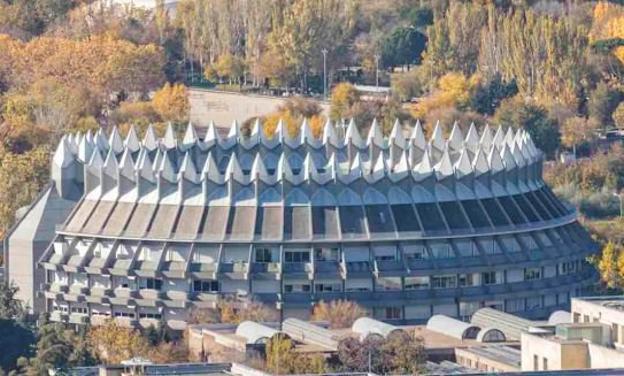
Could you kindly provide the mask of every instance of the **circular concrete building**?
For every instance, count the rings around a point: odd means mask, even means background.
[[[147,325],[164,320],[173,328],[182,328],[192,307],[212,307],[222,297],[257,300],[282,311],[283,317],[307,317],[314,302],[349,298],[368,308],[375,319],[422,324],[435,313],[465,319],[481,307],[490,307],[530,318],[547,317],[550,312],[568,306],[570,298],[594,283],[595,275],[583,260],[597,249],[577,221],[575,209],[559,201],[542,180],[542,155],[525,131],[477,129],[473,125],[464,132],[455,124],[447,140],[438,125],[427,141],[420,125],[404,130],[397,122],[387,138],[375,122],[364,137],[353,122],[336,126],[328,123],[318,139],[305,121],[298,136],[291,136],[280,123],[273,138],[265,135],[260,124],[254,125],[250,135],[243,135],[236,124],[222,137],[212,125],[200,139],[191,125],[179,141],[170,127],[161,140],[149,128],[141,141],[133,129],[124,140],[118,132],[64,136],[55,154],[52,169],[53,182],[13,231],[18,235],[42,200],[54,200],[45,207],[71,206],[53,233],[53,241],[38,254],[20,249],[21,240],[8,244],[8,275],[19,275],[19,256],[29,252],[38,264],[33,279],[43,290],[33,296],[34,306],[50,312],[52,320],[80,323],[113,317],[126,325]]]

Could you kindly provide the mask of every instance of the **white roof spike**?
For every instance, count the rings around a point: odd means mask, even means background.
[[[380,127],[376,118],[374,118],[369,131],[367,139],[367,144],[369,147],[372,143],[379,147],[383,147],[384,145],[384,138],[383,133]]]
[[[213,157],[212,152],[209,152],[206,159],[202,172],[202,174],[206,175],[208,179],[214,182],[219,183],[223,182],[223,177],[219,170],[219,169]]]
[[[142,149],[140,153],[138,164],[138,171],[140,177],[147,180],[151,182],[155,182],[154,171],[152,163],[147,153],[147,149]]]
[[[504,143],[502,148],[501,151],[501,157],[504,163],[506,170],[509,171],[517,167],[513,156],[509,147],[507,143]]]
[[[99,150],[95,150],[92,154],[91,158],[88,165],[90,168],[97,169],[101,168],[103,164],[103,161]]]
[[[493,137],[491,128],[490,127],[487,123],[482,131],[482,134],[480,140],[480,142],[481,146],[485,152],[489,152],[490,149],[493,143]]]
[[[153,127],[151,124],[147,127],[143,140],[143,145],[146,149],[150,151],[155,150],[158,146],[158,141]]]
[[[172,149],[176,147],[177,143],[177,138],[173,129],[172,123],[168,123],[162,143],[168,149]]]
[[[454,171],[453,167],[448,150],[444,150],[444,151],[440,160],[436,166],[435,167],[438,177],[442,178],[445,177],[452,175]]]
[[[112,148],[110,148],[108,153],[103,165],[102,170],[105,173],[109,176],[116,178],[117,178],[118,174],[118,163],[114,152]]]
[[[408,153],[407,149],[401,153],[401,156],[399,160],[394,166],[392,173],[389,174],[389,178],[394,182],[401,180],[407,176],[409,172]]]
[[[504,130],[503,132],[502,126],[498,126],[497,130],[491,143],[499,148],[502,148],[502,145],[504,141],[505,135]]]
[[[119,170],[121,175],[130,180],[133,181],[135,180],[135,173],[134,162],[132,159],[131,153],[132,151],[128,148],[126,148],[123,153],[121,159],[119,163]]]
[[[277,181],[286,179],[284,180],[292,181],[294,174],[292,171],[290,164],[284,153],[282,153],[278,161],[277,170],[276,175],[277,173]]]
[[[89,129],[78,146],[78,150],[77,154],[78,158],[81,162],[86,163],[90,160],[93,149],[93,144],[91,132]]]
[[[358,148],[364,148],[365,144],[355,123],[354,119],[351,119],[347,128],[345,136],[345,142],[351,143]]]
[[[510,126],[507,130],[504,140],[510,148],[512,146],[514,139],[515,135],[513,130]]]
[[[131,125],[129,129],[125,140],[124,143],[127,149],[128,149],[132,152],[137,152],[140,148],[140,142],[137,134],[134,125]]]
[[[429,153],[427,149],[425,149],[421,161],[416,165],[412,171],[412,174],[415,179],[420,181],[429,176],[430,176],[433,171],[431,160],[429,156]]]
[[[195,145],[198,139],[195,128],[194,127],[191,122],[189,122],[186,129],[182,142],[182,146],[185,148],[189,148]]]
[[[305,144],[306,143],[311,146],[315,148],[319,147],[320,145],[318,138],[315,137],[313,133],[309,123],[307,119],[304,119],[302,122],[300,132],[301,144]]]
[[[476,151],[474,159],[472,165],[473,170],[477,176],[478,176],[484,173],[488,172],[489,168],[488,160],[482,148],[480,146]]]
[[[514,141],[510,149],[511,153],[512,154],[516,164],[518,167],[522,167],[526,165],[527,161],[527,160],[520,149],[520,148],[519,144]]]
[[[474,123],[471,123],[471,124],[467,133],[464,141],[466,146],[467,147],[471,150],[474,151],[478,148],[479,144],[479,137],[478,132]]]
[[[226,179],[232,178],[237,181],[243,182],[245,177],[237,158],[236,153],[232,153],[230,158],[228,164],[226,171]]]
[[[389,137],[390,141],[395,145],[403,149],[406,149],[406,142],[401,124],[398,119],[396,119],[393,125],[393,127]]]
[[[439,121],[436,124],[431,137],[430,142],[431,146],[432,146],[440,151],[446,150],[445,149],[445,141],[443,135],[442,128]]]
[[[252,165],[251,172],[251,178],[254,179],[258,178],[262,180],[266,180],[269,176],[268,172],[262,159],[260,153],[256,153],[256,156]]]
[[[102,128],[99,128],[94,137],[94,143],[97,148],[102,151],[106,151],[109,147],[107,139]]]
[[[180,167],[179,174],[180,179],[184,179],[194,183],[198,183],[200,179],[199,175],[192,160],[191,154],[187,151],[185,154],[184,158]]]
[[[386,170],[386,166],[385,159],[383,155],[383,153],[379,153],[377,160],[374,165],[371,174],[371,178],[373,182],[379,181],[380,180],[384,177]]]
[[[411,144],[422,150],[426,150],[426,141],[422,127],[420,121],[417,121],[412,133],[410,139]]]
[[[490,153],[488,157],[488,162],[490,167],[490,171],[494,173],[500,172],[500,171],[504,170],[505,166],[503,164],[498,147],[495,145],[493,145],[490,151]]]
[[[307,152],[303,162],[303,175],[304,179],[309,181],[314,176],[317,174],[317,169],[315,165],[314,160],[311,156],[309,152]]]
[[[260,137],[262,131],[261,126],[260,118],[258,117],[256,117],[253,124],[251,132],[252,137],[253,136]]]
[[[118,128],[114,125],[111,132],[109,137],[109,141],[110,149],[116,154],[123,152],[124,146],[124,144],[120,134],[119,133]]]
[[[273,137],[273,139],[277,139],[278,143],[282,143],[284,142],[285,134],[288,131],[285,129],[285,125],[283,119],[279,118]]]
[[[240,132],[238,123],[235,119],[231,124],[230,129],[228,135],[228,139],[232,140],[236,140],[238,137]]]
[[[455,172],[458,178],[471,174],[473,171],[467,149],[463,149],[461,153],[459,158],[455,164]]]
[[[161,176],[168,181],[173,183],[177,181],[174,167],[168,155],[168,151],[165,150],[160,161],[159,171]]]
[[[206,133],[203,140],[203,145],[205,149],[209,148],[216,144],[221,142],[220,136],[216,130],[216,127],[213,121],[210,121],[207,128]]]
[[[451,148],[457,151],[461,150],[463,147],[464,136],[459,126],[458,122],[455,122],[449,136],[448,143]]]
[[[58,146],[54,154],[53,159],[54,164],[59,167],[64,168],[70,165],[73,161],[73,157],[66,140],[66,136],[63,136],[60,141]]]
[[[325,122],[323,133],[322,140],[325,145],[330,144],[337,147],[341,147],[340,139],[338,136],[333,124],[332,124],[331,120],[327,119],[326,124]]]

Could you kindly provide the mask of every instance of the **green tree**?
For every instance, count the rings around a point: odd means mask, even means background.
[[[588,108],[589,116],[597,120],[602,128],[606,128],[613,123],[612,115],[621,100],[621,95],[618,91],[612,90],[605,82],[599,82],[593,92],[592,90],[589,97]]]
[[[518,90],[514,80],[507,82],[503,81],[500,75],[496,74],[492,79],[484,83],[479,83],[476,87],[470,101],[470,107],[475,111],[481,114],[489,115],[493,115],[503,99],[517,95]]]
[[[421,60],[421,55],[426,46],[427,40],[426,36],[413,27],[397,27],[382,45],[382,60],[383,66],[390,67],[414,64],[420,64]]]
[[[618,105],[613,113],[612,117],[614,122],[616,126],[620,128],[624,128],[624,101],[623,101],[618,104]]]
[[[6,371],[15,369],[18,358],[23,357],[28,357],[31,353],[31,347],[35,341],[35,337],[31,328],[24,324],[10,319],[0,319],[0,350],[0,368]]]

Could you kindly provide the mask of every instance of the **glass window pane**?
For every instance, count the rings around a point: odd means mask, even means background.
[[[520,211],[510,197],[504,196],[498,198],[499,202],[507,213],[514,224],[523,224],[527,222],[522,215]]]
[[[339,210],[341,229],[343,237],[359,237],[365,235],[366,233],[365,219],[364,212],[361,206],[341,206]]]
[[[472,224],[475,229],[482,228],[491,228],[491,224],[489,223],[488,218],[485,212],[479,204],[478,200],[464,200],[466,201],[461,201],[461,203]]]
[[[568,210],[561,202],[552,191],[549,187],[545,186],[541,188],[541,190],[545,196],[549,198],[552,204],[558,209],[561,214],[561,215],[565,215],[568,211]]]
[[[553,218],[552,214],[545,208],[543,204],[539,202],[537,198],[530,192],[528,192],[523,195],[532,205],[534,209],[535,208],[538,213],[543,220],[549,220]]]
[[[486,199],[482,199],[481,202],[487,213],[495,226],[504,226],[510,224],[501,209],[497,202],[491,198]]]
[[[411,204],[398,204],[396,205],[391,205],[391,209],[396,220],[396,224],[398,232],[417,232],[421,231],[420,224],[413,208]]]
[[[391,213],[387,205],[366,205],[365,207],[368,224],[369,232],[372,233],[394,233],[395,229]]]
[[[449,201],[447,202],[440,202],[439,204],[448,224],[451,229],[466,229],[470,227],[458,203],[454,201]]]
[[[519,195],[512,196],[512,199],[516,201],[517,205],[525,216],[530,222],[539,222],[539,218],[535,213],[533,209],[531,204],[524,198],[524,196],[519,194]]]
[[[338,238],[338,225],[336,207],[332,206],[312,206],[312,214],[313,232],[315,237],[333,239]]]
[[[436,204],[434,203],[419,203],[415,205],[417,210],[422,221],[422,224],[425,230],[434,231],[447,230],[443,220]]]

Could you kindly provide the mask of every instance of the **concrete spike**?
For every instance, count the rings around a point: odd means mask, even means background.
[[[497,146],[496,145],[492,145],[488,159],[489,169],[492,173],[496,173],[504,170],[506,168],[505,167],[501,158],[500,152]]]
[[[320,146],[320,140],[314,136],[313,132],[307,119],[303,119],[300,132],[301,140],[301,144],[307,144],[315,148],[321,147]]]
[[[171,123],[168,123],[162,142],[166,149],[172,149],[176,148],[177,144],[177,138],[174,131]]]
[[[462,149],[463,149],[464,136],[459,126],[458,122],[455,122],[451,131],[450,136],[449,134],[448,144],[453,150],[458,151]]]
[[[126,148],[123,153],[119,164],[119,174],[132,181],[135,181],[136,172],[132,158],[131,152],[132,152],[130,148]]]
[[[367,146],[373,144],[379,147],[384,147],[384,138],[383,133],[380,127],[376,118],[374,118],[368,133],[367,142]]]
[[[350,143],[360,149],[365,147],[365,144],[359,132],[355,123],[354,119],[351,119],[347,128],[345,136],[345,142]]]
[[[508,145],[505,141],[501,150],[501,157],[504,163],[505,167],[507,171],[510,171],[517,167],[514,158]]]
[[[131,152],[135,152],[139,150],[141,145],[137,134],[134,125],[131,125],[124,142],[126,148],[130,150]]]
[[[221,143],[221,139],[217,131],[216,132],[216,127],[213,121],[210,121],[207,128],[205,136],[202,143],[205,150],[217,144]]]
[[[432,136],[430,140],[430,145],[436,149],[440,151],[446,150],[445,146],[445,142],[442,131],[442,128],[439,121],[436,124],[432,134]]]
[[[493,144],[493,138],[492,131],[488,123],[483,129],[482,134],[480,140],[480,144],[482,148],[486,153],[489,152],[489,151]]]
[[[455,164],[455,173],[458,178],[463,177],[472,173],[473,171],[468,151],[465,149],[462,150],[459,158]]]
[[[140,178],[147,180],[152,183],[155,183],[154,167],[153,166],[146,149],[141,149],[138,162],[138,174]]]
[[[188,181],[193,183],[197,183],[200,181],[200,177],[196,169],[191,156],[189,152],[187,151],[184,156],[179,172],[179,179],[184,179]]]
[[[282,180],[293,181],[294,174],[289,163],[288,159],[283,152],[280,156],[277,166],[277,170],[276,173],[278,181]]]
[[[448,150],[444,150],[440,160],[435,167],[438,177],[443,178],[452,175],[454,172],[453,167]]]
[[[160,161],[159,170],[160,176],[169,182],[173,183],[177,182],[175,169],[170,158],[168,154],[169,152],[165,150]]]
[[[501,149],[504,142],[505,134],[501,125],[500,127],[499,125],[492,141],[493,145],[497,146],[497,148]]]
[[[516,164],[518,167],[522,167],[526,165],[528,161],[525,158],[525,157],[521,151],[520,148],[519,144],[514,140],[511,147],[510,148],[511,154],[512,154]]]
[[[94,141],[95,147],[96,147],[101,151],[107,151],[109,147],[108,143],[107,138],[102,128],[99,128],[94,137]]]
[[[417,121],[411,135],[410,140],[411,145],[412,145],[423,151],[425,150],[427,145],[421,123]]]
[[[391,143],[403,149],[406,149],[406,142],[401,124],[398,119],[396,119],[393,125],[393,127],[389,137]]]
[[[425,149],[421,160],[414,168],[412,171],[412,175],[417,181],[421,181],[429,176],[433,173],[433,169],[428,150]]]
[[[370,175],[372,182],[376,182],[380,180],[385,176],[386,172],[386,164],[385,159],[383,155],[383,153],[380,153],[373,167]]]
[[[330,144],[336,147],[340,147],[342,146],[340,140],[340,139],[333,125],[329,119],[326,122],[324,127],[322,140],[326,147]]]
[[[95,150],[92,154],[91,158],[88,165],[89,167],[92,171],[99,170],[103,165],[103,160],[99,151],[100,150]]]
[[[511,147],[513,143],[515,135],[513,130],[512,127],[509,127],[505,135],[504,142],[507,143],[508,146]]]
[[[158,146],[158,140],[156,134],[152,125],[151,124],[147,127],[143,140],[143,146],[149,151],[155,150]]]
[[[488,160],[482,148],[480,147],[476,150],[475,156],[472,165],[474,171],[477,176],[478,176],[489,171],[489,167]]]
[[[120,134],[119,135],[118,127],[114,126],[109,137],[109,144],[110,148],[115,154],[119,154],[123,152],[124,146],[124,144]]]
[[[268,179],[269,175],[265,165],[261,157],[260,153],[256,153],[256,154],[251,170],[251,179],[259,179],[264,181]]]
[[[240,166],[236,153],[232,153],[230,157],[226,171],[226,177],[225,175],[226,180],[233,179],[239,182],[244,182],[245,176]]]
[[[54,154],[53,159],[53,164],[58,167],[63,168],[68,167],[74,160],[74,159],[68,145],[67,146],[66,136],[63,136],[60,141]]]
[[[464,141],[467,148],[474,152],[479,146],[479,137],[478,132],[474,123],[471,123],[470,127]]]
[[[314,163],[314,161],[309,152],[307,152],[303,162],[303,172],[302,170],[304,180],[309,181],[317,174],[317,169]]]
[[[118,170],[119,168],[117,160],[113,148],[110,148],[106,158],[102,167],[102,171],[108,175],[112,177],[117,178],[118,174]]]
[[[388,175],[391,181],[396,182],[400,181],[404,178],[409,174],[410,170],[408,159],[408,151],[404,150],[401,155],[399,161],[395,164],[392,172]]]
[[[184,150],[187,150],[195,145],[198,139],[196,131],[194,127],[191,122],[189,122],[186,129],[182,142],[182,145],[181,145]]]
[[[224,181],[223,176],[220,172],[218,167],[213,157],[212,151],[208,153],[204,166],[202,170],[202,174],[208,179],[216,183],[220,184]]]

